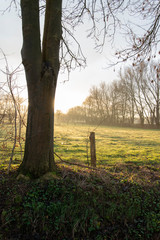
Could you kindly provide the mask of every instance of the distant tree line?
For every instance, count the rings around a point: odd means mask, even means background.
[[[138,66],[130,66],[120,70],[118,75],[118,79],[109,84],[103,82],[98,86],[94,86],[90,89],[90,93],[81,106],[70,108],[66,115],[59,111],[56,112],[56,121],[59,122],[63,121],[68,122],[79,122],[89,124],[96,124],[129,126],[138,125],[142,127],[147,126],[159,128],[160,124],[160,111],[159,113],[160,105],[160,64],[148,61],[147,63],[145,62],[140,63]]]

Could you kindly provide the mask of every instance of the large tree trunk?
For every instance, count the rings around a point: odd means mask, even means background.
[[[54,89],[49,82],[47,86],[47,81],[49,81],[49,77],[45,77],[42,82],[38,86],[34,96],[30,97],[29,96],[28,118],[26,135],[25,152],[23,161],[22,165],[23,169],[23,173],[29,173],[35,177],[37,177],[49,171],[53,171],[55,168],[53,153],[53,121],[54,113],[53,109],[54,93]]]
[[[33,177],[38,177],[46,173],[56,169],[53,152],[53,139],[54,127],[53,123],[54,117],[54,103],[55,93],[59,68],[59,47],[61,36],[61,8],[62,0],[46,0],[46,7],[45,22],[42,51],[41,50],[39,16],[39,0],[21,0],[22,17],[23,37],[22,59],[25,70],[28,90],[28,115],[26,137],[24,158],[22,163],[20,169],[23,174],[29,174]]]

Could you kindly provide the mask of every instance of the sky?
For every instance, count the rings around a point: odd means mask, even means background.
[[[77,30],[76,35],[80,43],[84,54],[87,60],[87,65],[85,69],[77,69],[70,73],[69,81],[64,81],[68,79],[67,74],[62,74],[60,71],[56,93],[55,107],[55,111],[60,110],[65,113],[71,108],[75,106],[81,105],[86,98],[89,94],[90,88],[95,85],[98,86],[102,82],[110,83],[117,77],[118,67],[116,72],[111,68],[107,68],[107,64],[108,58],[112,58],[113,50],[110,42],[106,42],[106,45],[103,50],[101,54],[94,49],[94,43],[91,39],[87,38],[86,29],[82,27]],[[22,45],[22,41],[21,20],[18,16],[18,13],[13,10],[10,12],[6,12],[4,15],[1,11],[0,18],[0,47],[6,55],[9,63],[10,69],[15,69],[21,62],[21,55],[20,53]],[[6,7],[9,2],[8,0],[1,0],[0,10],[2,9],[6,9]],[[24,73],[18,76],[19,82],[25,84],[25,80]],[[0,60],[0,69],[4,69],[4,61]],[[25,91],[23,97],[27,99],[27,94]],[[4,76],[0,75],[3,79]]]

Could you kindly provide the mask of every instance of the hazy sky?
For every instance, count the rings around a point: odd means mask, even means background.
[[[101,54],[96,52],[94,49],[94,44],[92,40],[87,38],[87,34],[82,26],[76,33],[82,46],[83,52],[87,59],[87,67],[84,69],[79,70],[79,69],[73,71],[70,75],[69,81],[63,82],[67,79],[67,75],[59,73],[58,85],[56,95],[55,110],[59,109],[64,112],[65,112],[70,108],[81,104],[89,94],[89,89],[94,85],[99,85],[102,81],[109,82],[116,78],[116,72],[113,71],[113,69],[107,69],[107,58],[110,58],[113,52],[111,48],[111,44],[107,42],[106,46]],[[9,64],[12,69],[16,68],[21,62],[21,57],[20,53],[22,45],[21,20],[18,16],[14,9],[10,12],[7,12],[4,14],[1,13],[0,18],[0,47],[4,52],[7,56]],[[1,0],[0,9],[5,9],[10,0]],[[3,69],[4,67],[4,63],[1,59],[0,64],[0,68]],[[25,82],[23,74],[22,76],[19,76],[21,82]]]

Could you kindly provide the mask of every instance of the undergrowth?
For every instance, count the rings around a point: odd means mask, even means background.
[[[158,181],[158,177],[151,182],[142,184],[142,181],[130,181],[122,175],[120,176],[118,170],[110,172],[106,170],[94,172],[85,170],[75,169],[68,167],[61,166],[61,178],[50,181],[43,181],[37,180],[26,182],[16,180],[14,172],[9,175],[2,171],[0,179],[1,180],[0,191],[0,212],[1,218],[0,239],[7,240],[15,239],[18,240],[34,240],[38,239],[43,240],[48,240],[52,239],[61,240],[88,240],[86,239],[97,240],[156,240],[160,239],[160,187]],[[151,175],[154,175],[154,170],[150,169]]]

